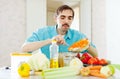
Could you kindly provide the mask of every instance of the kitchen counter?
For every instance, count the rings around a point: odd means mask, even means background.
[[[11,70],[9,69],[0,69],[0,79],[42,79],[42,77],[38,75],[31,75],[30,77],[26,78],[22,78],[16,73],[11,72]],[[100,78],[91,76],[87,77],[77,76],[71,76],[73,77],[59,78],[56,79],[102,79],[104,78]],[[116,70],[116,73],[112,76],[106,79],[120,79],[120,71]]]

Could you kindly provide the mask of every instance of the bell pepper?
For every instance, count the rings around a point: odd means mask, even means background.
[[[18,68],[18,74],[22,77],[26,77],[30,76],[30,68],[29,64],[25,62],[21,62],[20,66]]]
[[[87,52],[81,55],[83,56],[80,58],[83,63],[86,64],[87,64],[88,60],[93,56],[89,55]]]

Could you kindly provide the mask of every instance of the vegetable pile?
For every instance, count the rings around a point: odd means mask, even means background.
[[[48,79],[55,79],[63,77],[73,77],[78,75],[85,76],[93,76],[103,78],[107,78],[114,75],[115,71],[115,67],[116,68],[120,69],[120,65],[112,64],[108,64],[104,66],[103,67],[103,63],[101,65],[101,60],[103,61],[103,59],[95,58],[90,55],[87,53],[85,53],[81,55],[78,52],[76,56],[77,57],[75,57],[70,61],[69,66],[67,66],[56,68],[50,68],[49,65],[50,64],[49,61],[44,54],[38,53],[37,53],[32,56],[31,57],[28,62],[24,62],[20,64],[20,66],[18,68],[18,72],[21,77],[26,77],[30,76],[30,70],[34,70],[37,71],[42,70],[42,74],[40,74],[43,78]],[[83,66],[85,62],[85,64],[91,64],[86,67]],[[104,64],[106,64],[105,62]]]
[[[115,71],[115,69],[112,65],[100,66],[102,65],[98,65],[96,66],[92,66],[84,67],[80,70],[80,74],[83,76],[93,76],[102,78],[106,78],[111,76],[114,75]]]
[[[109,62],[105,59],[103,58],[93,57],[89,54],[86,52],[84,53],[80,56],[80,53],[77,53],[76,57],[80,59],[83,63],[83,64],[90,65],[106,65],[110,63],[111,62]]]

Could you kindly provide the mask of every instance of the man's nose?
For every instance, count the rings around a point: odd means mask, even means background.
[[[66,23],[69,23],[69,19],[67,17],[65,20]]]

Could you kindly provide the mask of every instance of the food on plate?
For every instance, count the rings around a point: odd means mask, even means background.
[[[115,72],[115,68],[111,65],[106,65],[108,66],[103,66],[100,71],[100,73],[101,73],[108,77],[113,75]]]
[[[25,62],[21,62],[18,68],[18,74],[22,77],[28,77],[30,74],[30,68],[29,64]]]
[[[50,63],[49,60],[44,54],[40,53],[36,53],[32,55],[28,61],[29,64],[32,70],[37,71],[49,68],[50,67]]]
[[[76,52],[81,52],[85,50],[89,47],[89,43],[90,43],[88,39],[84,38],[85,39],[82,39],[72,44],[68,49],[69,51]]]

